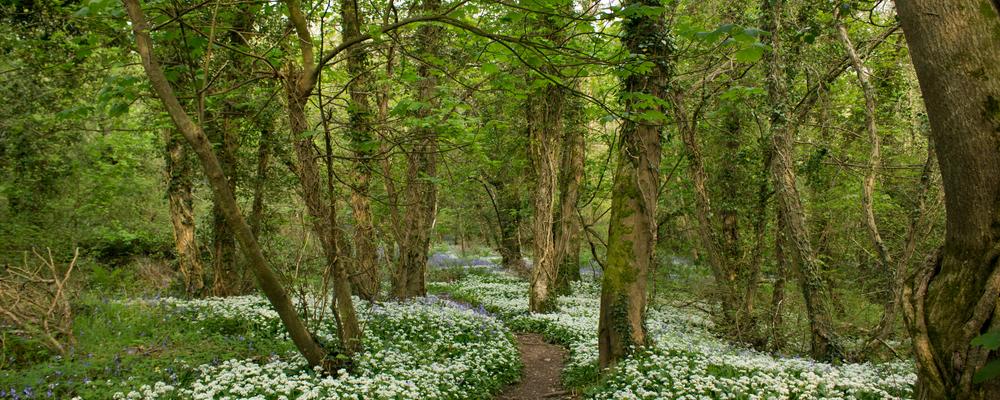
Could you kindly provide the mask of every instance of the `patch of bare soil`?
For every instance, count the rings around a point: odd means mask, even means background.
[[[541,335],[533,333],[518,333],[516,336],[521,357],[524,367],[522,378],[520,382],[507,388],[497,398],[501,400],[573,400],[578,399],[573,393],[565,389],[561,383],[560,374],[564,366],[566,357],[566,350],[560,346],[546,343]]]

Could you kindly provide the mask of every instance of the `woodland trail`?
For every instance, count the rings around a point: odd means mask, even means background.
[[[560,346],[545,342],[542,336],[536,333],[517,333],[516,337],[521,358],[524,365],[523,375],[521,381],[507,388],[496,398],[502,400],[544,400],[548,399],[565,400],[577,399],[572,392],[564,388],[561,383],[560,374],[564,366],[566,355],[566,350]]]

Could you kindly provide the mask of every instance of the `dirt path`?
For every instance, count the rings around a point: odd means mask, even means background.
[[[561,385],[560,374],[564,366],[566,355],[566,350],[557,345],[546,343],[541,335],[533,333],[516,333],[518,346],[524,366],[523,376],[520,382],[507,388],[497,398],[503,400],[566,400],[577,399]]]

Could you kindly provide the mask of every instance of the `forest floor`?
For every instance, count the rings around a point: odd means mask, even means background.
[[[563,400],[576,399],[572,392],[563,387],[560,375],[564,367],[568,351],[558,345],[547,343],[541,335],[536,333],[518,333],[516,336],[518,348],[524,366],[523,375],[520,382],[507,388],[497,398],[504,400],[526,400],[549,399]]]

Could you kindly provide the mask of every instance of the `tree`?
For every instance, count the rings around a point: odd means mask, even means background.
[[[424,120],[424,124],[411,130],[413,145],[407,152],[405,208],[402,218],[403,241],[400,245],[401,257],[393,278],[392,294],[397,298],[403,299],[426,295],[426,270],[430,238],[437,212],[437,188],[434,180],[437,174],[438,140],[434,125],[430,121],[436,118],[433,114],[436,108],[438,83],[437,73],[429,63],[437,59],[440,51],[439,47],[443,28],[429,24],[418,27],[416,52],[423,60],[417,69],[419,80],[416,89],[416,101],[420,106],[416,113],[416,117]],[[428,14],[437,13],[440,7],[440,0],[422,0],[418,9]]]
[[[375,233],[372,218],[370,202],[370,186],[373,164],[373,156],[377,147],[373,134],[374,127],[373,114],[370,100],[371,80],[366,50],[359,47],[352,47],[347,52],[347,68],[352,80],[347,84],[350,97],[347,111],[349,115],[348,136],[354,156],[354,179],[351,185],[351,194],[350,201],[355,223],[353,239],[354,247],[354,287],[362,298],[371,301],[378,297],[380,285],[380,275],[376,258]],[[343,35],[347,40],[362,36],[360,30],[363,19],[356,0],[343,0],[341,6],[341,17],[343,21]]]
[[[155,92],[162,102],[174,123],[197,154],[217,202],[221,206],[227,221],[233,229],[250,264],[260,287],[274,308],[297,348],[311,366],[325,365],[327,354],[325,350],[312,336],[299,317],[294,306],[277,277],[270,268],[257,242],[241,212],[227,181],[217,157],[211,148],[210,142],[201,127],[194,123],[178,101],[169,83],[153,53],[153,45],[149,33],[149,27],[138,0],[123,0],[135,36],[136,48],[141,56],[143,67]]]
[[[1000,6],[995,2],[964,0],[935,1],[907,0],[896,4],[924,98],[944,186],[946,217],[945,242],[912,277],[904,290],[904,312],[912,340],[918,374],[917,399],[990,399],[1000,397],[1000,380],[978,380],[975,374],[990,362],[995,366],[998,359],[996,352],[970,344],[975,337],[996,327],[999,315],[996,307],[1000,291],[1000,195],[1000,96],[1000,48]]]
[[[599,363],[602,369],[612,367],[637,348],[648,344],[645,322],[647,280],[656,240],[656,208],[658,200],[663,105],[670,73],[671,37],[657,0],[629,0],[624,3],[625,14],[622,43],[632,57],[628,60],[622,96],[627,117],[622,123],[613,188],[606,261],[602,283],[598,333]],[[660,11],[655,13],[647,12],[649,8]]]
[[[771,104],[771,150],[773,154],[771,169],[778,205],[783,215],[789,246],[799,267],[800,284],[805,298],[810,325],[812,356],[818,359],[829,360],[840,356],[842,352],[834,328],[830,292],[821,273],[821,263],[813,249],[804,210],[798,190],[794,165],[794,146],[795,126],[789,123],[792,113],[788,97],[781,37],[783,29],[784,0],[764,0],[764,29],[770,32],[768,43],[772,50],[766,55],[768,96]]]
[[[166,145],[165,170],[167,181],[167,194],[174,236],[175,249],[177,252],[178,270],[182,277],[185,290],[189,295],[199,295],[204,288],[204,270],[196,237],[196,229],[193,202],[193,193],[192,172],[184,145],[175,129],[165,129],[163,134]]]

